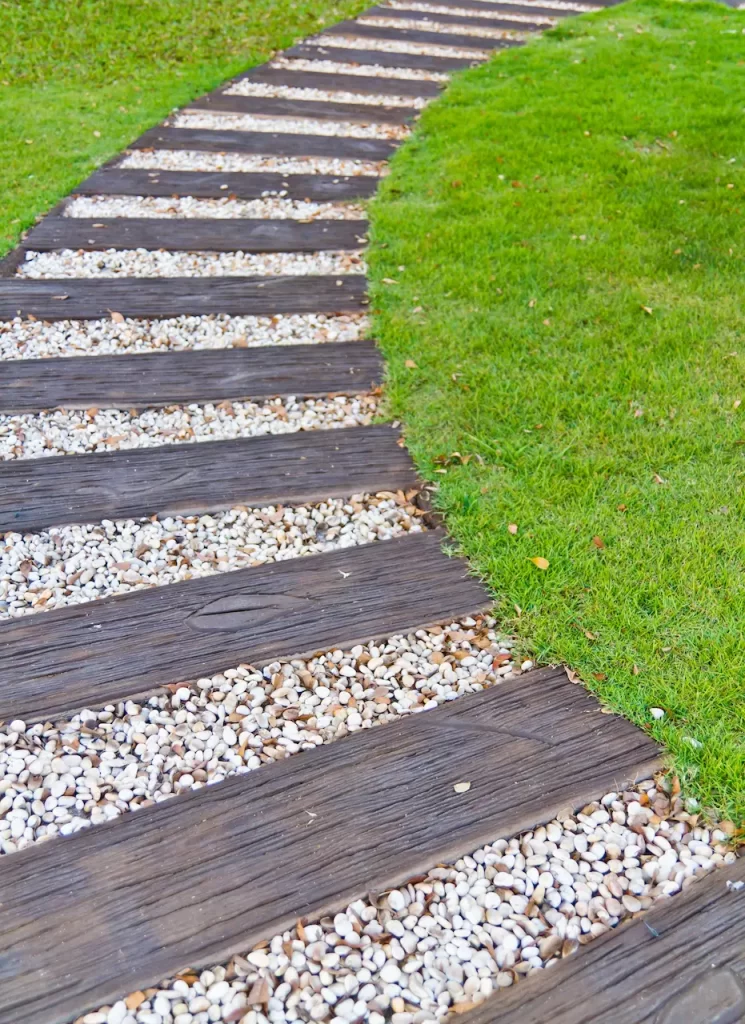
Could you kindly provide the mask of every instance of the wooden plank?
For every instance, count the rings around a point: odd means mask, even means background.
[[[192,351],[182,351],[19,360],[6,361],[1,368],[0,413],[32,412],[54,408],[86,409],[92,406],[121,409],[241,399],[263,399],[277,395],[318,396],[367,392],[382,380],[382,360],[372,340],[348,343]]]
[[[104,519],[129,518],[157,513],[165,515],[194,514],[241,505],[306,502],[381,490],[407,490],[417,485],[409,455],[397,443],[396,433],[385,425],[268,436],[39,459],[11,461],[0,464],[0,533],[39,530],[53,525],[98,522]]]
[[[2,858],[0,862],[0,961],[3,965],[0,1018],[14,1024],[56,1024],[149,985],[185,967],[215,963],[293,925],[300,915],[313,918],[338,911],[370,891],[381,891],[497,838],[518,832],[552,816],[560,807],[575,806],[648,772],[658,753],[648,737],[623,720],[602,715],[595,701],[559,669],[532,672],[519,681],[460,698],[434,710],[357,733],[341,741],[131,814],[112,822]],[[464,779],[473,781],[468,794],[456,793],[453,784]]]
[[[240,77],[258,83],[272,85],[282,85],[298,88],[315,88],[373,94],[435,98],[440,94],[442,87],[438,82],[421,81],[345,74],[332,74],[323,72],[295,71],[267,66],[261,66]],[[363,64],[370,61],[354,61],[350,59],[361,51],[345,50],[346,58],[330,57],[318,57],[318,47],[314,47],[311,54],[296,54],[305,57],[310,56],[320,59],[330,59],[348,63]],[[386,55],[398,58],[397,54]],[[378,50],[373,56],[381,55]]]
[[[389,8],[381,5],[373,7],[365,11],[365,17],[372,16],[388,18],[395,20],[413,20],[438,23],[464,27],[473,26],[502,29],[524,32],[541,30],[546,27],[536,22],[519,22],[511,21],[506,18],[502,19],[474,16],[453,15],[445,12],[437,14],[412,10]]]
[[[363,65],[375,65],[388,68],[407,68],[446,73],[469,67],[473,64],[473,60],[469,58],[446,57],[423,54],[407,54],[389,53],[377,50],[360,50],[345,48],[341,39],[335,44],[329,41],[302,42],[284,51],[283,56],[291,58],[295,57],[320,60],[325,59],[343,63]],[[246,76],[254,77],[252,72],[247,72]],[[404,80],[399,79],[396,83],[405,84]],[[429,83],[415,83],[411,83],[424,86]],[[373,81],[385,81],[385,79],[373,79]],[[406,92],[400,95],[410,95]]]
[[[46,320],[107,318],[113,309],[128,317],[165,317],[222,313],[230,315],[265,315],[314,312],[331,314],[364,310],[366,303],[366,280],[363,275],[327,276],[298,275],[258,277],[159,278],[0,280],[0,321],[30,315]]]
[[[307,223],[292,219],[159,218],[113,217],[85,218],[62,217],[44,217],[26,236],[25,245],[29,250],[48,251],[66,248],[89,251],[112,249],[131,249],[228,252],[241,251],[250,253],[358,249],[364,244],[367,220],[317,220]]]
[[[332,121],[372,123],[407,124],[420,112],[414,107],[388,107],[369,104],[237,95],[220,91],[200,98],[191,103],[185,110],[208,110],[267,116],[284,116]],[[325,87],[330,91],[333,87],[329,82]]]
[[[209,152],[231,152],[269,156],[308,157],[314,156],[375,161],[387,160],[397,147],[398,141],[392,140],[316,135],[286,134],[267,132],[250,132],[227,129],[193,129],[158,126],[146,132],[137,140],[131,144],[130,149],[146,149],[191,150]]]
[[[557,9],[532,3],[515,4],[511,3],[501,3],[496,0],[489,2],[485,0],[426,0],[429,6],[441,7],[444,11],[450,8],[455,8],[471,10],[476,14],[481,13],[503,13],[507,17],[512,14],[527,15],[560,19],[569,16],[575,16],[582,12],[569,9]]]
[[[324,30],[322,38],[333,38],[337,36],[361,37],[374,39],[397,40],[427,45],[433,44],[437,45],[490,51],[520,44],[517,41],[438,32],[413,29],[404,29],[376,26],[350,20],[341,22]]]
[[[200,198],[224,198],[229,196],[241,199],[260,198],[266,194],[282,193],[285,198],[318,201],[345,201],[370,197],[375,193],[378,183],[377,176],[365,175],[338,177],[327,175],[301,174],[283,175],[271,173],[230,172],[154,171],[113,167],[95,172],[74,190],[75,195],[193,196]]]
[[[745,1019],[745,890],[732,891],[726,882],[745,883],[745,857],[733,865],[706,876],[682,893],[662,901],[645,915],[606,934],[544,972],[537,972],[509,992],[503,991],[463,1018],[463,1024],[592,1024],[735,1024]]]
[[[305,557],[90,602],[0,624],[0,719],[22,718],[43,719],[67,710],[108,702],[171,682],[208,675],[244,661],[264,664],[279,656],[307,654],[334,644],[345,646],[486,608],[490,600],[479,583],[466,575],[466,565],[441,553],[442,536],[435,530],[325,555]]]

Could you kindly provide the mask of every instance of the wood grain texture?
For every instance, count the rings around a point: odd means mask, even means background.
[[[408,453],[398,445],[396,433],[388,426],[372,426],[187,444],[0,463],[0,532],[40,530],[55,525],[151,515],[197,514],[243,505],[316,501],[364,492],[413,488],[418,483]]]
[[[54,610],[0,624],[0,719],[42,719],[67,710],[104,703],[175,681],[209,675],[243,661],[263,664],[277,657],[313,652],[333,644],[345,646],[486,608],[490,602],[480,583],[466,575],[466,565],[441,553],[442,534],[432,531],[333,553],[293,559],[262,567],[239,570]]]
[[[130,408],[293,395],[306,397],[367,392],[382,380],[382,360],[372,341],[234,349],[89,356],[6,361],[0,369],[0,413],[31,412],[54,408]]]
[[[32,315],[45,320],[106,318],[116,311],[127,317],[170,317],[221,313],[232,315],[272,315],[278,313],[339,313],[359,311],[366,309],[366,280],[363,275],[327,276],[298,275],[294,276],[183,278],[163,278],[0,280],[0,320],[9,320],[16,316]]]
[[[541,30],[544,26],[536,22],[518,21],[489,17],[480,17],[476,14],[467,16],[447,13],[444,9],[442,13],[434,13],[391,8],[383,6],[376,6],[365,11],[365,16],[372,16],[388,18],[394,20],[414,20],[452,25],[454,33],[459,26],[474,26],[503,29],[524,32]]]
[[[284,56],[311,59],[326,59],[348,64],[373,65],[394,69],[398,67],[446,73],[471,66],[474,62],[469,58],[446,57],[421,54],[407,54],[389,53],[373,49],[361,50],[345,48],[341,39],[334,43],[330,36],[323,42],[302,42],[284,51]],[[400,95],[431,95],[427,92],[412,93],[405,91]],[[437,85],[437,83],[417,83],[411,82],[410,85]],[[406,85],[405,80],[390,79],[398,84]],[[388,80],[374,78],[374,82],[384,82]],[[246,76],[254,77],[254,72],[247,72]]]
[[[745,890],[731,891],[726,881],[745,882],[745,858],[735,864],[702,878],[683,893],[662,901],[645,915],[604,935],[545,972],[537,973],[509,991],[502,992],[462,1018],[463,1024],[664,1024],[736,1024],[745,1019]]]
[[[259,155],[296,157],[313,156],[378,161],[388,160],[399,144],[393,140],[316,135],[286,134],[267,132],[251,132],[228,129],[193,129],[159,126],[145,132],[140,138],[131,144],[130,149],[151,149],[188,150],[211,152],[230,152]]]
[[[236,95],[223,91],[219,91],[194,100],[185,110],[207,110],[267,116],[284,116],[346,122],[406,124],[418,115],[418,109],[408,107],[388,107],[369,104],[339,102]],[[330,90],[334,88],[330,83],[325,86]]]
[[[320,201],[346,201],[374,196],[378,182],[378,177],[360,175],[347,177],[307,174],[286,176],[270,173],[229,172],[153,171],[112,167],[95,172],[73,191],[76,195],[192,196],[202,198],[218,198],[233,197],[241,199],[260,198],[266,194],[282,193],[285,198]]]
[[[290,219],[258,219],[158,218],[112,217],[84,218],[62,216],[45,218],[28,233],[25,244],[29,250],[50,251],[65,248],[88,251],[112,249],[130,249],[227,252],[240,251],[251,253],[359,249],[365,242],[366,220],[318,220],[308,223]]]
[[[320,38],[327,39],[348,36],[406,41],[425,45],[434,44],[438,45],[491,51],[517,45],[521,45],[518,41],[474,36],[413,29],[396,28],[376,26],[350,20],[338,23],[324,30]]]
[[[295,88],[315,88],[362,93],[431,98],[437,97],[441,91],[440,83],[435,82],[343,74],[333,74],[324,72],[298,71],[282,68],[276,68],[265,65],[252,70],[239,77],[261,84],[288,86]],[[350,58],[341,62],[360,64],[369,63],[365,60],[352,61],[351,56],[359,51],[344,50],[345,55]],[[318,47],[301,47],[312,51],[312,55],[318,59]],[[288,56],[307,56],[305,52],[296,55],[293,51],[287,51]],[[387,54],[388,58],[402,56],[397,54]]]
[[[601,714],[598,705],[581,687],[569,683],[563,670],[544,670],[390,724],[359,732],[344,740],[134,813],[113,822],[7,856],[0,861],[0,966],[0,1019],[17,1024],[56,1024],[187,967],[211,964],[291,926],[302,916],[313,918],[339,910],[369,891],[378,892],[489,842],[549,819],[560,807],[579,806],[592,797],[646,773],[658,754],[650,740],[627,722]],[[453,784],[464,779],[473,781],[469,793],[455,794]]]

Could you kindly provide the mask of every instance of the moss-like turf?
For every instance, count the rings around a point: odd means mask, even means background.
[[[745,403],[744,271],[745,159],[745,13],[708,3],[637,0],[617,8],[566,21],[553,31],[454,79],[444,99],[427,110],[413,140],[400,150],[372,211],[372,284],[377,333],[388,360],[388,413],[404,421],[407,440],[423,474],[437,484],[437,500],[457,543],[488,582],[504,625],[539,662],[567,662],[606,704],[646,728],[665,746],[685,788],[704,805],[740,822],[745,818],[745,545],[744,541]]]

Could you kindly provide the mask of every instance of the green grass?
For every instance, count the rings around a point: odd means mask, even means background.
[[[171,111],[284,46],[366,6],[362,0],[99,0],[0,0],[0,123],[2,130],[0,161],[3,201],[0,207],[0,256],[16,242],[20,233],[94,169]]]
[[[456,541],[491,587],[503,624],[539,662],[567,662],[606,704],[648,729],[666,748],[684,786],[703,806],[741,822],[745,819],[745,551],[743,486],[745,466],[745,264],[744,14],[712,4],[641,1],[568,22],[519,51],[505,53],[454,81],[443,101],[427,110],[414,140],[398,153],[380,198],[373,203],[372,277],[378,336],[389,361],[388,412],[404,422],[407,440],[423,475],[437,483],[437,502]],[[650,707],[665,709],[664,721],[654,721]]]

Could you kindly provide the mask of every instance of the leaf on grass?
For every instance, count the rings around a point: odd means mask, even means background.
[[[536,565],[538,569],[544,570],[548,569],[550,564],[548,560],[539,556],[537,556],[529,559],[532,563]]]
[[[607,674],[600,672],[591,673],[595,679],[599,681],[603,681],[607,679]]]
[[[594,536],[592,539],[592,543],[596,548],[601,549],[605,548],[605,545],[602,539],[598,536]]]
[[[454,791],[459,794],[464,793],[469,791],[471,787],[471,782],[458,782],[453,787]]]
[[[648,315],[652,315],[654,310],[650,307],[643,305],[642,304],[641,309]]]
[[[518,525],[514,523],[510,523],[507,528],[510,534],[515,535],[518,533]]]
[[[399,283],[396,280],[389,278],[386,277],[382,279],[382,283],[389,285],[394,285]]]
[[[659,474],[655,473],[653,478],[655,483],[659,485],[663,485],[667,483],[666,482]]]
[[[589,630],[583,630],[584,634],[586,638],[593,641],[597,639],[596,635],[594,634]]]
[[[413,369],[417,368],[417,365],[415,361],[411,359],[407,359],[406,361],[405,359],[405,367],[409,369]]]
[[[632,674],[636,676],[638,676],[640,672],[639,666],[635,663],[632,667]]]

